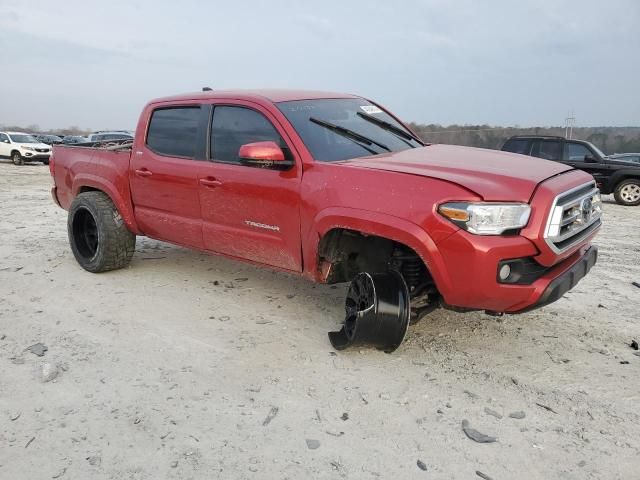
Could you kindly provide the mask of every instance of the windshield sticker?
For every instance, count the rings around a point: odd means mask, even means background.
[[[364,105],[359,107],[366,113],[369,114],[376,114],[383,113],[383,112],[379,107],[372,105]]]

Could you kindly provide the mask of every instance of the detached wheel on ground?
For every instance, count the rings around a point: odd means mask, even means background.
[[[352,281],[349,288],[345,304],[345,320],[341,331],[329,333],[329,338],[334,348],[341,350],[351,346],[370,345],[389,353],[397,349],[404,339],[408,328],[410,317],[410,300],[408,288],[400,273],[393,271],[382,273],[359,273]]]
[[[128,230],[121,216],[109,197],[104,192],[92,191],[79,194],[72,203],[68,215],[68,233],[70,245],[76,260],[85,270],[96,273],[123,268],[129,264],[135,249],[136,236]]]
[[[13,152],[11,156],[12,160],[15,165],[24,165],[24,160],[20,153],[16,151],[17,152]]]
[[[619,183],[614,192],[614,198],[618,204],[628,206],[636,206],[640,205],[640,180],[636,179],[627,179]]]

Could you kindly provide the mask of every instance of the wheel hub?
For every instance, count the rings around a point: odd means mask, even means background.
[[[640,200],[640,186],[633,184],[625,185],[620,191],[620,195],[625,202],[631,203]]]

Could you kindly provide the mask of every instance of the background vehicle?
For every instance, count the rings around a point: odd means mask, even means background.
[[[0,132],[0,158],[10,158],[15,165],[23,165],[25,160],[36,160],[48,165],[51,152],[51,147],[39,141],[33,136],[27,133],[15,132]]]
[[[62,138],[56,135],[42,134],[36,134],[38,135],[34,135],[36,139],[42,143],[49,145],[59,144],[62,143]]]
[[[53,199],[67,211],[70,246],[81,267],[94,273],[126,267],[134,252],[137,234],[290,272],[320,283],[351,282],[345,305],[345,321],[342,330],[329,334],[335,349],[366,342],[391,352],[402,342],[410,320],[416,320],[440,306],[457,309],[517,313],[552,303],[575,285],[596,262],[597,248],[590,243],[600,226],[600,196],[591,176],[556,162],[545,162],[502,152],[445,145],[424,145],[405,124],[377,104],[357,96],[332,93],[289,91],[237,91],[196,93],[151,101],[142,111],[133,144],[100,148],[57,146],[50,167],[54,180]]]
[[[88,141],[91,142],[109,141],[114,140],[125,140],[135,138],[129,132],[125,131],[101,131],[92,133],[88,137]]]
[[[515,136],[506,141],[501,150],[505,151],[538,157],[543,159],[557,161],[585,171],[593,176],[602,193],[606,194],[613,193],[617,203],[628,206],[640,205],[640,166],[616,157],[608,157],[590,142],[578,140],[571,140],[560,137],[535,136]]]
[[[65,136],[62,140],[62,144],[72,144],[87,143],[89,142],[88,138],[82,136],[78,136],[68,135],[69,136]]]

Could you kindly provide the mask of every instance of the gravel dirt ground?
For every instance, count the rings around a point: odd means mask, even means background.
[[[410,329],[406,342],[391,356],[370,349],[333,352],[326,334],[340,325],[346,286],[320,286],[282,274],[140,237],[130,268],[98,275],[87,273],[76,264],[67,242],[66,213],[51,202],[48,168],[38,164],[19,168],[2,161],[0,177],[0,479],[227,479],[385,478],[474,479],[479,471],[493,479],[640,479],[640,358],[628,344],[640,337],[640,289],[631,283],[640,280],[640,208],[622,208],[605,197],[605,226],[596,241],[600,248],[599,262],[586,279],[560,301],[541,310],[518,316],[491,317],[480,313],[435,312]],[[497,438],[495,443],[475,443],[462,432],[463,419],[475,430]],[[41,357],[25,349],[40,342],[49,349]]]

